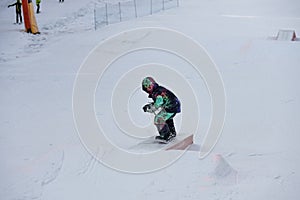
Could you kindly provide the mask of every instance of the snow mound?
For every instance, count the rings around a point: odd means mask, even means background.
[[[237,170],[235,170],[223,156],[219,154],[216,154],[213,158],[215,163],[215,167],[213,172],[211,176],[215,179],[216,184],[227,185],[237,184],[238,182],[238,174]]]

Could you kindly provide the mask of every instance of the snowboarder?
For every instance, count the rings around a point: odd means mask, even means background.
[[[37,14],[40,13],[40,6],[41,0],[36,0],[36,4],[37,8],[36,12]]]
[[[17,23],[21,24],[22,22],[21,8],[22,4],[20,0],[17,0],[16,3],[14,3],[10,5],[8,5],[8,8],[14,6],[15,6],[16,10],[16,23]],[[20,18],[20,23],[19,21]]]
[[[65,1],[63,0],[59,0],[60,3],[63,3]]]
[[[154,138],[157,140],[168,142],[172,138],[176,137],[176,132],[173,119],[176,114],[181,112],[180,102],[178,98],[169,90],[163,87],[158,85],[152,77],[145,77],[142,82],[142,90],[149,94],[149,98],[153,99],[153,102],[143,106],[143,111],[155,114],[154,122],[160,135]]]

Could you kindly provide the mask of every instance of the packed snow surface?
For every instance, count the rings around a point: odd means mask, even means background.
[[[300,78],[300,41],[279,41],[273,40],[280,29],[295,30],[300,36],[300,2],[296,0],[226,0],[181,0],[179,7],[152,15],[106,26],[100,29],[94,30],[94,6],[102,1],[67,0],[63,3],[47,0],[41,2],[41,13],[36,15],[37,21],[41,34],[33,35],[24,32],[24,25],[15,24],[15,9],[6,7],[14,0],[3,0],[0,4],[0,88],[1,92],[0,101],[0,200],[20,200],[37,199],[50,200],[57,199],[88,200],[107,199],[138,200],[142,199],[157,200],[239,199],[248,200],[282,200],[299,198],[300,178],[300,123]],[[125,31],[143,27],[157,27],[166,28],[183,33],[197,42],[206,50],[218,68],[224,83],[227,98],[225,122],[221,137],[212,152],[203,159],[199,159],[199,149],[209,126],[211,110],[209,94],[201,77],[192,70],[183,62],[164,52],[147,50],[134,53],[118,61],[120,65],[135,67],[147,63],[160,63],[170,66],[183,66],[181,74],[194,90],[199,104],[199,127],[194,139],[195,145],[173,164],[158,171],[142,174],[134,174],[117,171],[102,164],[86,150],[77,132],[73,117],[72,102],[73,87],[78,70],[91,51],[107,38]],[[123,148],[127,148],[131,142],[115,126],[113,118],[109,115],[110,107],[103,103],[118,80],[122,76],[123,68],[112,65],[99,83],[95,96],[96,117],[100,120],[104,120],[107,137]],[[142,113],[141,106],[148,101],[147,96],[137,89],[132,95],[139,101],[133,102],[127,99],[132,118],[137,124],[144,125],[152,123],[146,114]],[[176,93],[176,79],[170,86]],[[180,114],[175,118],[178,126],[181,120]],[[164,85],[164,80],[160,79],[158,82]]]

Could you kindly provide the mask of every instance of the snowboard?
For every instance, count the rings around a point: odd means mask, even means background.
[[[129,150],[134,150],[134,152],[142,153],[146,153],[161,150],[184,150],[190,145],[193,143],[193,134],[189,134],[179,133],[176,137],[172,138],[168,141],[158,140],[155,137],[155,136],[144,139],[128,147]]]
[[[168,144],[174,140],[175,140],[175,137],[173,137],[168,140],[158,138],[154,138],[154,142],[157,142],[163,144]]]
[[[30,27],[31,33],[36,34],[40,34],[40,32],[39,32],[36,20],[34,13],[34,8],[32,2],[29,2],[28,5],[28,10],[30,22]]]
[[[31,29],[30,18],[29,13],[28,0],[26,0],[22,2],[23,17],[24,21],[25,31],[29,33],[30,31],[31,33]]]

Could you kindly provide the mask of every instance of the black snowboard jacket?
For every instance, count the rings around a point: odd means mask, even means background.
[[[179,99],[176,97],[174,93],[167,89],[163,87],[156,84],[153,90],[149,95],[148,97],[153,99],[155,107],[161,107],[165,109],[167,113],[180,113],[181,111],[181,105]]]

